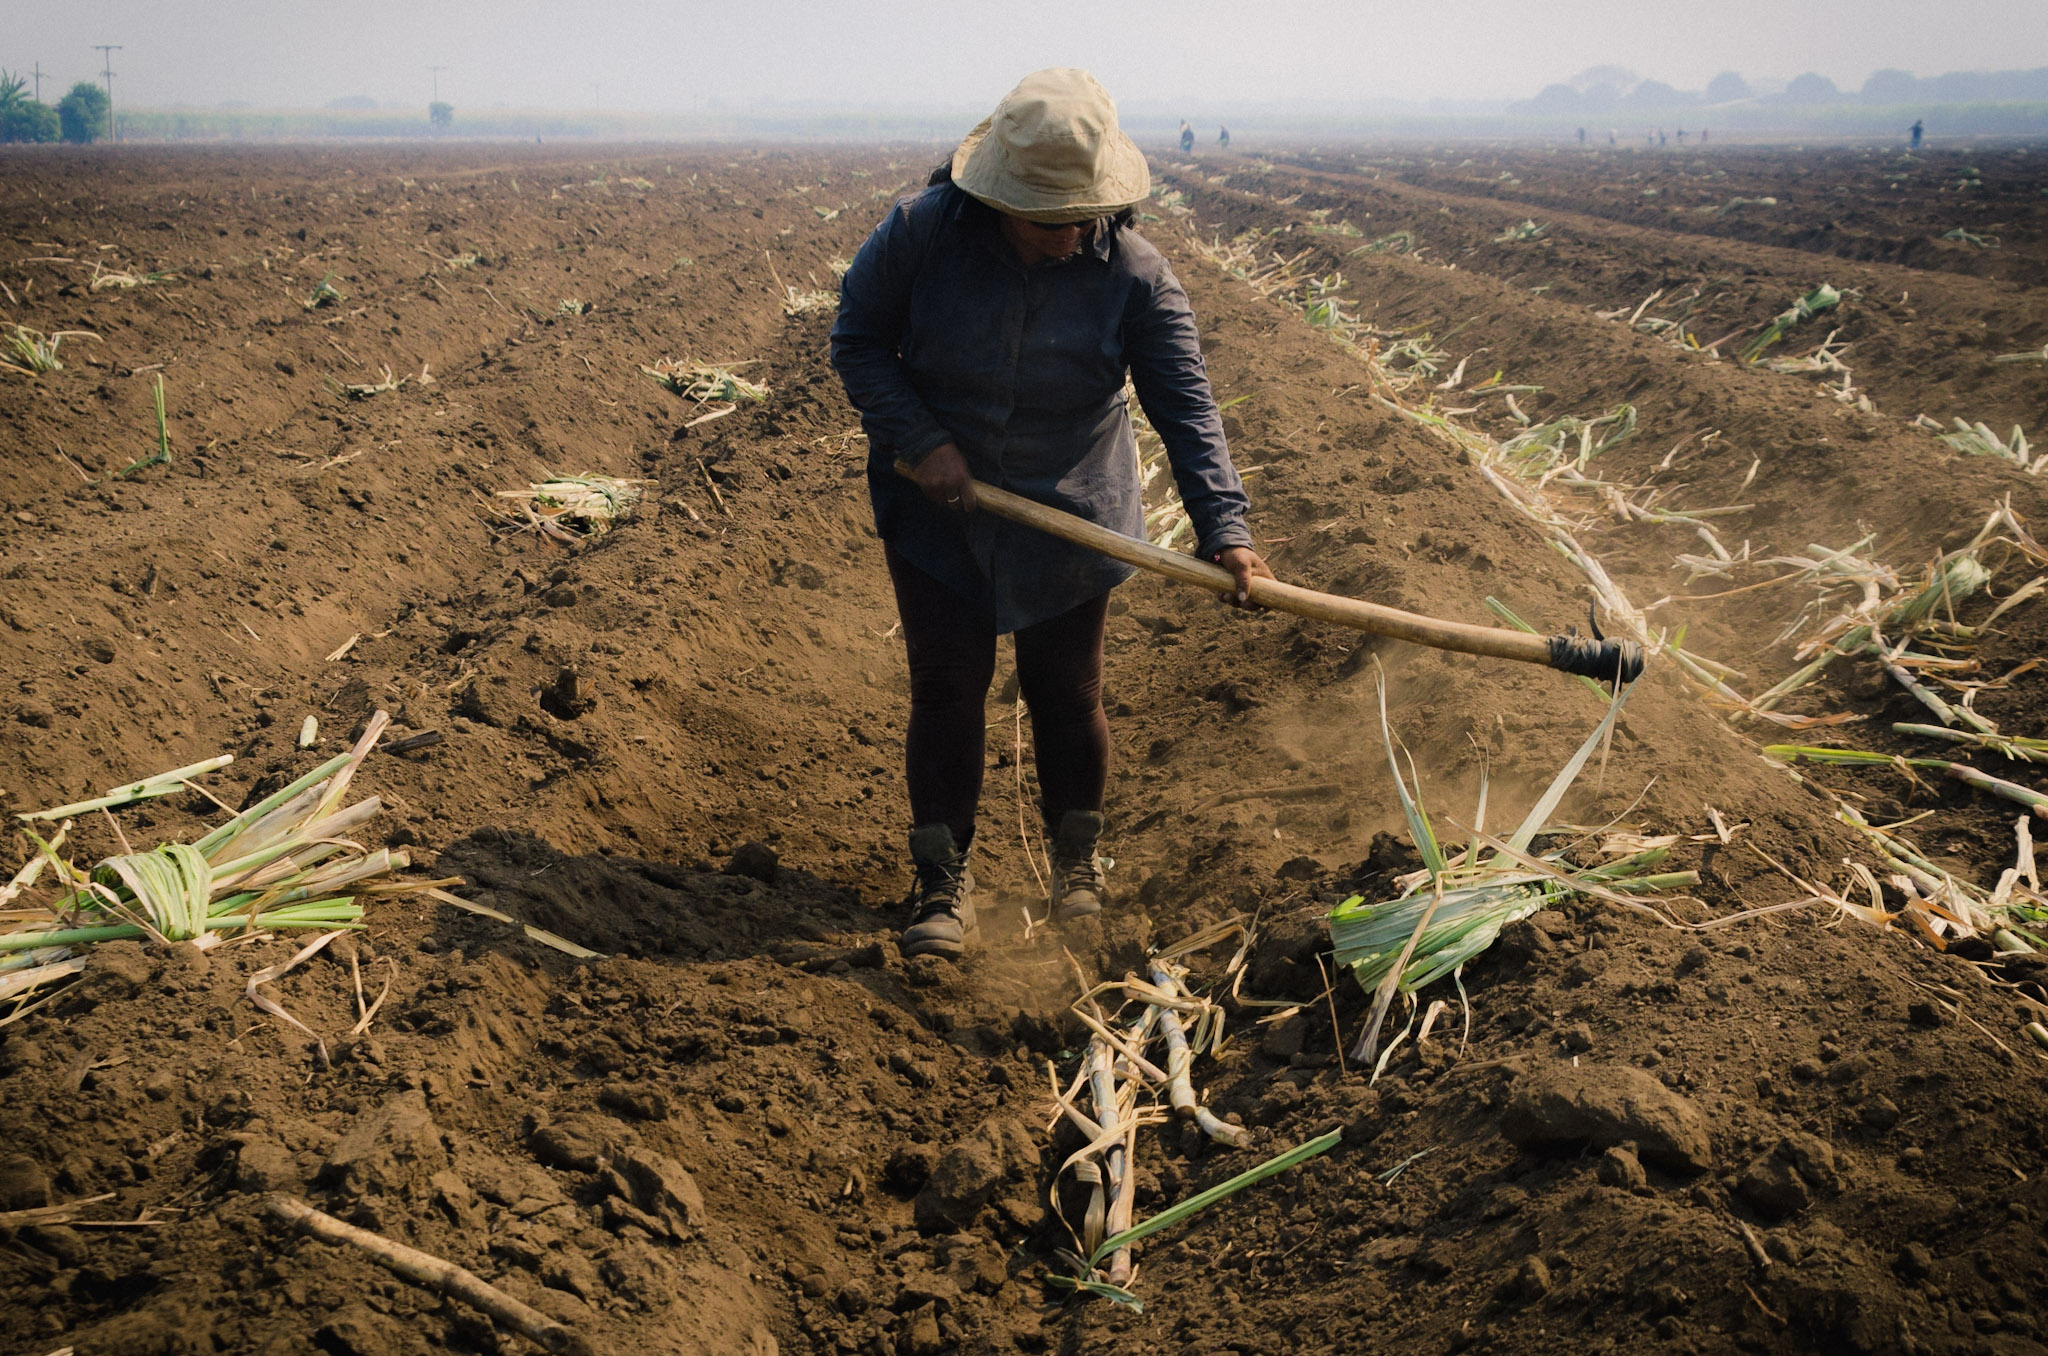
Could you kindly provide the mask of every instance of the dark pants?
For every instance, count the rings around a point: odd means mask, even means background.
[[[885,547],[907,649],[911,683],[911,707],[906,744],[906,771],[914,825],[948,824],[957,842],[966,844],[973,831],[986,758],[986,696],[994,674],[997,633],[992,612],[972,603]],[[1029,709],[1044,816],[1054,827],[1067,810],[1101,811],[1109,757],[1108,726],[1101,699],[1101,672],[1108,597],[1105,593],[1049,620],[1018,630],[1013,637],[1022,698]]]

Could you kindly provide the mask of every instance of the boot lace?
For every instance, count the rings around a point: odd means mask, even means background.
[[[1057,882],[1057,894],[1061,896],[1083,889],[1101,893],[1107,886],[1099,855],[1091,851],[1074,857],[1056,849],[1052,865]]]
[[[938,916],[959,914],[967,883],[964,857],[952,861],[917,865],[916,879],[911,901],[914,925]]]

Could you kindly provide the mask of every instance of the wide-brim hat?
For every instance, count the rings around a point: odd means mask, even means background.
[[[1113,212],[1146,199],[1150,191],[1149,171],[1142,152],[1119,128],[1114,100],[1087,71],[1071,68],[1048,68],[1025,77],[961,143],[952,159],[952,179],[962,190],[1005,213],[1036,222],[1071,221]]]

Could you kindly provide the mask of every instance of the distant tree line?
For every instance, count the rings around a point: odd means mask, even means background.
[[[1899,68],[1876,71],[1857,92],[1842,91],[1829,78],[1810,72],[1798,76],[1776,92],[1759,94],[1743,76],[1733,71],[1720,73],[1701,91],[1686,91],[1656,80],[1640,80],[1620,68],[1599,67],[1583,73],[1572,81],[1548,85],[1534,98],[1511,106],[1514,112],[1555,115],[1593,115],[1668,112],[1742,102],[1793,107],[1848,105],[1880,106],[2048,102],[2048,67],[2022,71],[1956,72],[1923,79]]]
[[[78,82],[53,108],[30,96],[26,78],[0,70],[0,142],[58,142],[88,143],[104,137],[108,129],[109,99],[104,89],[88,81]]]

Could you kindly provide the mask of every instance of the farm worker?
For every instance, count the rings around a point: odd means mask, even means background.
[[[1191,153],[1194,141],[1194,133],[1190,124],[1184,118],[1180,124],[1179,140],[1182,153]]]
[[[1911,140],[1910,149],[1917,150],[1921,148],[1924,132],[1924,122],[1917,118],[1910,130],[1910,136]]]
[[[1230,144],[1230,134],[1226,125],[1219,125],[1219,144],[1220,148],[1227,150]]]
[[[1085,70],[1054,68],[1027,75],[963,141],[922,192],[899,201],[862,246],[844,278],[831,355],[870,441],[869,487],[908,651],[911,689],[906,754],[914,879],[902,952],[958,957],[975,929],[969,861],[985,759],[986,704],[999,635],[1012,634],[1021,693],[1029,710],[1051,860],[1050,913],[1060,923],[1096,914],[1109,898],[1099,846],[1110,750],[1100,671],[1109,592],[1132,573],[1130,567],[976,509],[972,479],[987,481],[1140,539],[1145,533],[1138,462],[1124,393],[1127,377],[1166,448],[1177,487],[1198,534],[1198,554],[1232,572],[1241,604],[1252,577],[1271,577],[1245,525],[1249,502],[1230,458],[1186,294],[1158,250],[1132,228],[1133,209],[1151,190],[1145,157],[1119,128],[1113,100]],[[898,458],[914,468],[915,484],[893,471]]]

